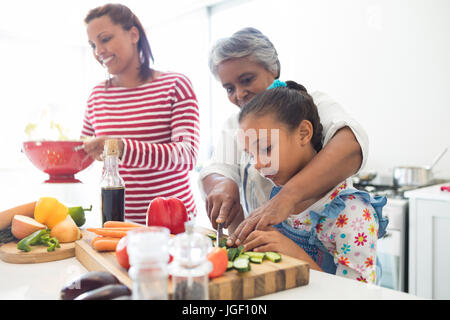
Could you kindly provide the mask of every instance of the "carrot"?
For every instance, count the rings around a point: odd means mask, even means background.
[[[144,227],[144,225],[132,222],[113,221],[106,221],[103,226],[105,228],[118,228],[135,227],[133,228],[140,227]]]
[[[105,228],[88,228],[85,230],[93,232],[99,235],[108,237],[121,238],[125,236],[126,236],[128,231],[117,230],[113,230],[109,229],[105,230]]]
[[[13,218],[16,215],[22,215],[27,216],[33,218],[34,216],[34,211],[36,203],[36,201],[28,203],[24,204],[23,204],[0,212],[0,230],[2,230],[6,228],[10,225],[11,225]]]
[[[110,237],[100,236],[98,236],[94,238],[91,241],[91,245],[94,245],[95,242],[101,240],[116,240],[116,239],[120,240],[120,238]]]
[[[97,240],[93,245],[94,248],[98,251],[115,251],[116,248],[118,243],[119,243],[120,239],[116,238],[117,239],[110,239],[106,240],[106,239]]]
[[[129,231],[139,229],[139,227],[126,227],[120,228],[118,227],[114,228],[105,227],[101,228],[93,228],[95,229],[99,229],[107,231]],[[140,227],[143,228],[145,227]]]

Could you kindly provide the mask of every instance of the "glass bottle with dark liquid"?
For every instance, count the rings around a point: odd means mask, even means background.
[[[125,200],[125,183],[119,174],[118,161],[119,150],[118,149],[118,141],[114,139],[105,140],[104,159],[104,171],[101,183],[101,193],[102,215],[102,224],[107,221],[124,221],[124,216],[125,208],[124,204]]]

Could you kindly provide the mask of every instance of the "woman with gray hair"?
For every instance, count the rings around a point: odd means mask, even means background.
[[[368,154],[368,137],[363,128],[344,111],[342,107],[325,94],[320,92],[311,92],[311,96],[318,109],[323,131],[322,149],[310,163],[285,184],[279,193],[269,200],[274,183],[269,176],[262,176],[253,166],[249,155],[240,148],[238,142],[238,111],[225,122],[211,161],[200,173],[200,186],[204,193],[207,213],[214,229],[221,223],[230,233],[228,245],[241,244],[252,230],[264,230],[267,226],[280,223],[292,214],[304,211],[324,195],[329,190],[364,167]],[[222,84],[231,102],[241,108],[257,94],[273,87],[286,86],[280,79],[280,64],[276,49],[266,36],[254,28],[245,28],[235,33],[229,38],[220,39],[211,49],[209,60],[209,66],[212,73]]]

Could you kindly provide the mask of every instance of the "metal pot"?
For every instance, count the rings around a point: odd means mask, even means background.
[[[393,179],[394,185],[399,187],[406,186],[414,186],[419,187],[428,185],[432,183],[434,179],[432,170],[433,168],[446,152],[448,148],[447,148],[436,157],[431,166],[399,166],[394,168],[394,175]]]

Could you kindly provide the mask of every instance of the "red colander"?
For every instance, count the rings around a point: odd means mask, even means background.
[[[35,167],[49,175],[49,179],[44,182],[49,183],[76,183],[82,182],[75,178],[75,174],[85,169],[93,163],[94,159],[87,154],[80,146],[84,145],[82,141],[28,141],[23,143],[23,151]]]

